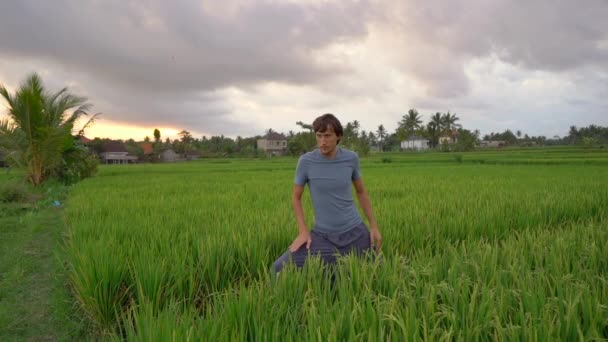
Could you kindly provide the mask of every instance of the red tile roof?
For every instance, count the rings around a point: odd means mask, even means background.
[[[153,152],[153,148],[151,143],[143,143],[140,145],[143,151],[144,155],[152,154]]]

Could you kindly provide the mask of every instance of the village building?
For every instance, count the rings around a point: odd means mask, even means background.
[[[201,158],[201,154],[199,151],[193,150],[192,151],[188,151],[184,154],[186,160],[198,160]]]
[[[257,146],[258,150],[261,150],[270,155],[283,155],[287,154],[287,138],[282,134],[274,132],[270,132],[263,138],[257,140]]]
[[[161,161],[166,162],[175,162],[179,160],[179,156],[174,150],[169,148],[170,149],[166,149],[161,153],[160,157]]]
[[[109,164],[121,164],[136,163],[138,158],[135,156],[129,156],[126,148],[122,142],[118,141],[109,141],[102,146],[102,152],[100,156],[102,163]]]
[[[448,145],[454,144],[458,142],[459,134],[458,130],[454,130],[446,132],[439,137],[439,145],[449,144]]]
[[[429,140],[426,138],[418,136],[413,135],[408,138],[408,140],[401,141],[400,146],[402,150],[428,150],[429,148]]]
[[[506,146],[508,144],[504,141],[481,141],[479,144],[480,147],[485,148],[498,148]]]

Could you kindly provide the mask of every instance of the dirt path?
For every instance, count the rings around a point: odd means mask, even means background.
[[[73,301],[65,288],[66,278],[56,254],[59,250],[59,240],[64,229],[59,209],[49,208],[36,212],[21,213],[17,211],[4,213],[0,220],[0,341],[60,341],[81,339],[82,325],[73,315]]]

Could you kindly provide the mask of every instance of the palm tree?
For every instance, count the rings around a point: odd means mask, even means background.
[[[4,86],[0,84],[0,93],[7,102],[9,119],[15,130],[19,130],[23,138],[22,144],[16,146],[20,150],[13,155],[20,155],[20,161],[26,168],[27,179],[35,186],[40,184],[60,167],[62,162],[62,153],[70,148],[73,142],[72,133],[75,123],[81,116],[86,115],[91,105],[87,103],[87,99],[70,94],[66,87],[55,93],[48,92],[44,87],[40,77],[35,73],[30,75],[14,94],[10,94]],[[95,116],[86,123],[85,128],[95,118]]]
[[[308,129],[311,134],[313,132],[313,128],[312,124],[306,124],[301,121],[298,121],[295,123],[304,129]]]
[[[358,137],[359,133],[360,124],[357,119],[352,122],[352,129],[354,137]]]
[[[379,125],[376,133],[377,135],[379,147],[380,152],[381,151],[383,151],[383,145],[387,134],[386,130],[382,124],[380,125]]]
[[[375,145],[377,143],[377,139],[376,136],[373,131],[369,131],[368,134],[368,139],[370,142],[371,143]]]
[[[428,134],[431,139],[431,145],[433,148],[437,146],[441,133],[444,129],[444,120],[441,113],[437,112],[436,114],[432,116],[427,126],[427,130]]]
[[[431,117],[431,121],[430,121],[437,129],[442,130],[443,130],[445,126],[444,123],[444,119],[441,114],[442,113],[437,112],[436,114]]]
[[[20,167],[24,166],[22,153],[27,145],[25,138],[26,138],[21,130],[7,118],[0,120],[0,153],[4,153],[4,157],[7,163]]]
[[[422,128],[422,119],[416,109],[410,109],[407,114],[403,115],[401,120],[398,124],[396,131],[396,133],[400,140],[404,140],[418,131]]]
[[[460,120],[456,115],[454,112],[454,114],[450,114],[449,110],[442,118],[443,119],[444,129],[449,132],[456,128],[461,128],[461,124],[456,124],[456,122]]]
[[[154,129],[153,134],[155,143],[157,144],[159,143],[161,138],[161,134],[159,130],[158,129]]]

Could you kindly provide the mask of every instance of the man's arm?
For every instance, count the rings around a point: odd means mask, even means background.
[[[359,203],[367,218],[370,226],[370,234],[372,239],[372,243],[378,251],[382,244],[382,238],[378,228],[377,224],[373,215],[371,203],[367,192],[364,185],[361,177],[360,177],[352,182],[355,188]]]
[[[293,191],[292,200],[292,204],[296,218],[297,223],[300,233],[308,232],[308,228],[306,224],[302,204],[302,197],[304,190],[304,185],[300,185],[294,184]]]
[[[292,253],[297,251],[302,245],[306,245],[306,249],[310,248],[311,242],[311,237],[305,222],[301,198],[304,191],[304,185],[294,184],[292,199],[292,203],[294,210],[295,215],[299,230],[299,234],[292,243],[289,248]]]

